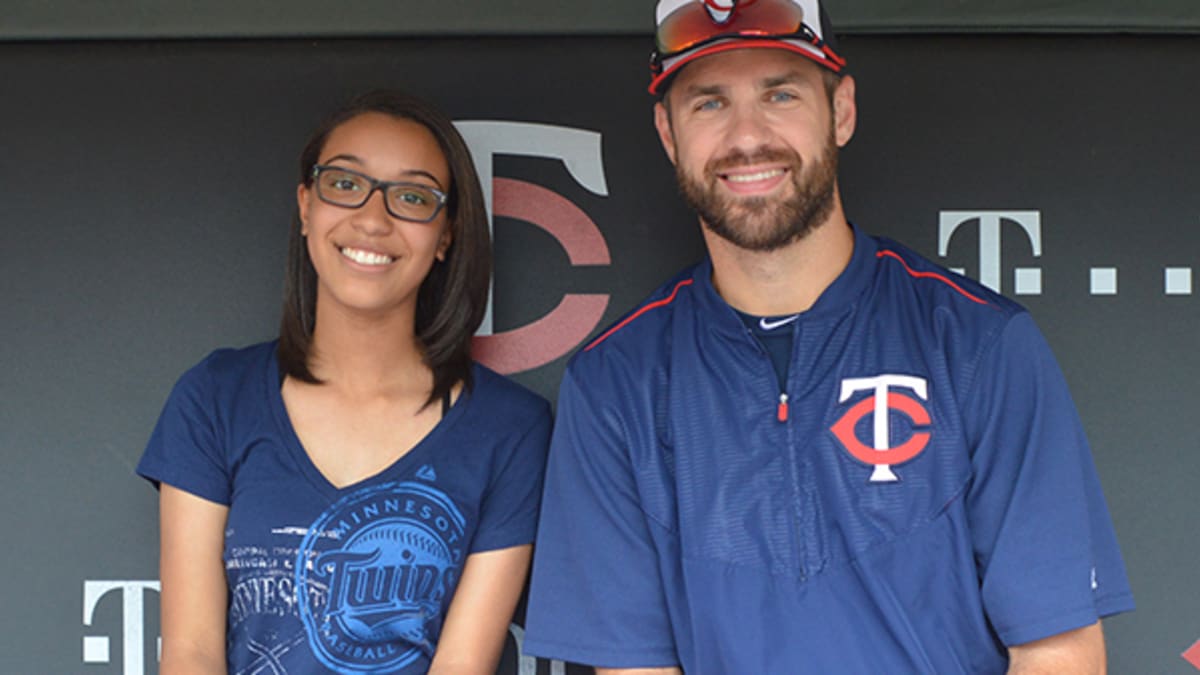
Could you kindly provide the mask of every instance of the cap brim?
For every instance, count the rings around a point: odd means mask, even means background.
[[[656,96],[662,93],[670,79],[674,77],[683,66],[701,57],[736,49],[765,48],[783,49],[799,54],[836,73],[840,73],[846,64],[835,55],[828,54],[810,43],[797,40],[781,40],[777,38],[758,39],[735,38],[710,44],[687,53],[665,60],[662,72],[654,76],[648,88],[649,93]]]

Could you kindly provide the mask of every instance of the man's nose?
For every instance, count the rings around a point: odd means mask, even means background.
[[[758,106],[744,104],[735,106],[731,111],[730,124],[728,135],[731,146],[747,153],[767,145],[767,141],[772,135],[766,114]]]

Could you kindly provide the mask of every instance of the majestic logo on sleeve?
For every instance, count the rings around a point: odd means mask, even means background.
[[[464,553],[464,519],[457,507],[443,492],[418,482],[388,483],[355,492],[329,507],[310,528],[297,555],[296,580],[301,615],[312,649],[324,665],[339,673],[390,673],[433,653],[436,623],[444,599],[453,592]],[[322,605],[309,600],[308,585],[328,587],[327,601]]]
[[[857,460],[875,467],[869,480],[873,482],[892,482],[900,480],[890,467],[912,460],[924,450],[931,437],[931,416],[921,401],[928,400],[927,381],[919,377],[891,374],[883,374],[873,377],[844,379],[841,384],[839,403],[845,403],[857,393],[867,391],[873,394],[851,406],[830,429],[848,453]],[[860,439],[860,422],[871,417],[872,445],[864,444]],[[901,427],[907,427],[907,439],[895,446],[893,432],[902,432]],[[916,399],[897,390],[906,389],[916,394]]]

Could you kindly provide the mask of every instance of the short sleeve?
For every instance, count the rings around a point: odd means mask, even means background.
[[[1091,624],[1103,616],[1132,609],[1132,598],[1088,444],[1064,378],[1047,345],[1027,312],[1013,316],[981,363],[965,407],[969,434],[974,438],[972,460],[973,479],[967,495],[967,506],[985,610],[1000,639],[1007,645],[1021,644]]]
[[[547,450],[551,428],[551,417],[548,404],[540,400],[536,414],[522,433],[517,433],[515,442],[507,446],[497,462],[488,489],[482,500],[479,526],[471,547],[471,552],[499,549],[533,542],[536,532]]]
[[[678,662],[652,528],[660,526],[643,513],[622,422],[616,413],[592,401],[579,374],[569,370],[561,386],[533,568],[524,649],[533,655],[604,667],[630,668],[674,666]]]
[[[205,363],[201,363],[184,374],[175,385],[167,400],[136,470],[138,474],[155,484],[165,483],[218,504],[229,505],[231,493],[227,464],[217,427],[217,414],[213,384]]]

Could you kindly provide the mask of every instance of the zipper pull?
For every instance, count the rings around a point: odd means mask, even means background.
[[[786,393],[781,392],[777,409],[777,420],[782,423],[787,421],[788,417],[788,397]]]

